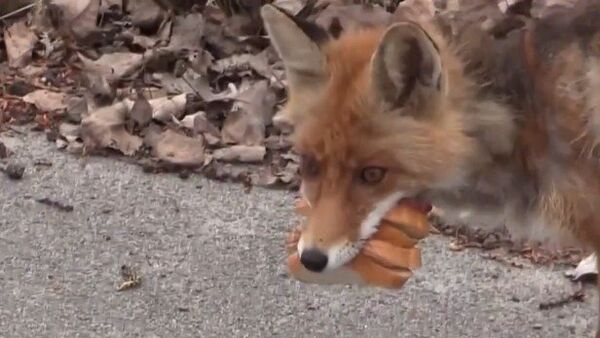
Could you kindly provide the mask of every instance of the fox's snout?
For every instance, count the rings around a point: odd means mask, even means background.
[[[315,272],[322,272],[336,269],[350,261],[358,253],[359,243],[359,225],[355,220],[361,217],[343,207],[344,196],[327,195],[312,203],[310,214],[298,241],[297,250],[301,264],[308,270]]]
[[[300,256],[300,261],[305,268],[311,271],[316,272],[322,272],[327,265],[328,261],[328,256],[319,249],[307,249],[302,252]]]

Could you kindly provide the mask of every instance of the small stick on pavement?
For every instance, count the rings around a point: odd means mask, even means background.
[[[575,302],[583,302],[585,295],[582,288],[580,283],[580,286],[575,292],[568,295],[557,300],[545,302],[539,304],[539,310],[546,310],[563,306],[570,303]]]
[[[52,200],[48,198],[39,198],[41,199],[36,199],[37,202],[43,204],[59,209],[61,211],[67,212],[71,212],[75,209],[74,208],[73,206],[64,204],[60,202]]]

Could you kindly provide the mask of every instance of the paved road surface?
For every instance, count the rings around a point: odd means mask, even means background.
[[[424,266],[401,292],[365,289],[303,285],[285,277],[283,247],[284,233],[295,218],[290,209],[294,196],[287,192],[257,189],[246,195],[239,185],[222,184],[193,177],[185,181],[173,175],[147,175],[135,166],[104,158],[92,158],[85,167],[74,157],[58,151],[41,136],[3,134],[0,138],[18,153],[18,158],[28,166],[23,181],[10,181],[0,174],[0,337],[442,337],[591,337],[595,326],[596,296],[590,287],[586,288],[586,301],[546,311],[537,310],[539,303],[570,293],[576,286],[564,278],[561,270],[512,268],[480,258],[477,251],[449,252],[447,238],[433,236],[424,242]],[[144,281],[139,289],[115,292],[123,263],[140,269]],[[72,205],[74,212],[63,212],[34,200],[46,197]],[[51,161],[52,167],[33,166],[35,160]]]

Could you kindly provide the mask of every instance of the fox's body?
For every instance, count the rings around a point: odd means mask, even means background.
[[[286,67],[289,99],[280,119],[285,119],[295,128],[292,136],[295,149],[302,155],[302,192],[313,208],[311,219],[299,246],[299,253],[307,252],[306,266],[316,271],[338,267],[348,261],[356,252],[362,241],[372,234],[382,216],[401,198],[421,198],[466,222],[479,226],[484,224],[505,225],[515,234],[538,239],[571,239],[600,252],[600,23],[600,2],[583,0],[574,8],[557,9],[543,18],[532,20],[523,28],[497,39],[477,27],[464,27],[459,34],[450,33],[438,19],[420,18],[362,30],[346,32],[336,39],[326,39],[318,29],[300,26],[270,6],[263,11],[267,30]]]

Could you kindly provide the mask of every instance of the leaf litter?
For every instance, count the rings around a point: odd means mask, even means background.
[[[255,2],[147,0],[132,1],[112,0],[38,0],[32,10],[7,13],[0,4],[0,15],[7,16],[0,24],[0,81],[3,85],[0,100],[0,132],[9,130],[11,125],[33,124],[33,130],[45,130],[50,141],[74,154],[105,154],[137,163],[147,172],[177,171],[187,178],[191,168],[211,179],[239,182],[248,187],[254,185],[295,190],[299,187],[298,156],[292,152],[283,127],[279,128],[273,122],[285,97],[283,67],[264,32],[258,13],[262,3],[272,2],[300,19],[318,22],[334,37],[344,30],[386,22],[402,16],[429,15],[434,12],[451,17],[462,10],[464,18],[476,20],[494,36],[500,36],[529,18],[543,14],[545,9],[557,1],[533,0],[486,2],[471,0],[405,0],[364,2],[352,0],[280,0]],[[486,251],[492,259],[518,256],[536,264],[562,263],[574,266],[585,256],[578,250],[551,251],[512,243],[505,232],[483,233],[455,225],[440,224],[432,230],[454,238],[450,249],[459,251],[469,247]],[[582,262],[579,274],[598,273]],[[560,1],[568,6],[573,1]]]

